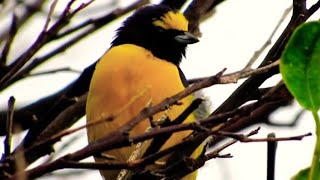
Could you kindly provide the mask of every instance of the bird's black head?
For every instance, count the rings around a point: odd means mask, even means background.
[[[188,22],[184,16],[180,13],[169,8],[170,7],[159,5],[152,5],[143,7],[138,10],[132,15],[126,19],[121,27],[117,30],[117,34],[115,38],[112,43],[112,46],[115,46],[123,44],[134,44],[143,47],[148,50],[152,52],[153,55],[161,59],[174,63],[175,65],[179,65],[181,61],[182,56],[184,56],[187,45],[198,42],[198,39],[189,33],[188,32]]]

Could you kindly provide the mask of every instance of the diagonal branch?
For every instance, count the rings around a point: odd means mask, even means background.
[[[3,69],[1,68],[6,66],[6,65],[8,53],[10,52],[10,48],[14,39],[15,36],[17,32],[17,18],[16,14],[13,14],[12,19],[11,25],[9,30],[6,42],[2,50],[0,57],[0,69]]]
[[[239,107],[244,103],[251,99],[259,93],[258,88],[265,80],[278,73],[278,70],[273,70],[263,74],[254,75],[247,80],[235,90],[229,98],[221,105],[215,110],[213,114],[218,113]],[[261,67],[275,61],[279,59],[284,48],[291,35],[296,28],[298,26],[307,20],[312,14],[305,12],[303,8],[303,4],[296,3],[301,0],[294,0],[295,4],[293,4],[293,11],[295,12],[287,26],[272,48],[271,48],[261,64],[258,66]]]
[[[48,22],[49,17],[46,22],[43,30],[39,35],[35,42],[33,43],[29,49],[28,49],[21,55],[8,67],[9,71],[0,79],[0,89],[3,89],[4,86],[6,86],[10,79],[14,78],[14,77],[19,70],[21,68],[29,61],[31,57],[49,41],[53,34],[55,34],[63,27],[67,24],[68,24],[70,19],[79,11],[84,8],[92,2],[91,0],[87,3],[81,5],[77,8],[71,12],[70,13],[70,9],[71,5],[75,2],[73,0],[68,3],[68,4],[61,16],[58,20],[50,29],[46,30],[46,25]]]

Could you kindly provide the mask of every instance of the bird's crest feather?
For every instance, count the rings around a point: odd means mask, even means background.
[[[162,28],[167,30],[172,29],[184,31],[188,31],[188,22],[184,16],[181,13],[173,11],[170,11],[165,14],[158,20],[153,21],[153,23],[154,25]]]

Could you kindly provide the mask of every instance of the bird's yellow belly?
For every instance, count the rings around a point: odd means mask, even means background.
[[[184,87],[180,79],[177,67],[170,63],[156,58],[147,51],[142,48],[132,45],[121,45],[110,50],[100,61],[97,65],[91,83],[87,103],[87,122],[99,121],[110,116],[114,116],[114,120],[109,122],[104,122],[88,128],[88,138],[90,143],[103,137],[109,133],[117,130],[135,116],[139,114],[142,109],[150,105],[154,105],[171,96],[183,90]],[[191,103],[192,97],[183,98],[181,105],[175,105],[171,107],[165,112],[156,114],[152,119],[157,120],[165,114],[172,120],[182,113],[185,108]],[[124,162],[128,160],[135,146],[105,152],[109,155],[113,156],[119,161]],[[169,147],[182,141],[191,131],[184,131],[175,134],[165,143],[162,149]],[[135,136],[144,133],[150,125],[149,120],[147,119],[138,124],[130,133],[130,136]],[[102,174],[107,179],[115,179],[119,171],[103,171]],[[189,122],[195,119],[191,114],[185,122]],[[96,157],[97,162],[102,160]]]

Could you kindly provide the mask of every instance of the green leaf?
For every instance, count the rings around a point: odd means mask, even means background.
[[[290,179],[292,180],[307,180],[308,179],[308,175],[310,170],[310,168],[305,168],[307,169],[303,169],[298,172],[295,176]]]
[[[307,180],[308,178],[309,173],[310,171],[310,167],[306,168],[301,170],[295,175],[290,179],[292,180]],[[318,163],[318,167],[317,171],[320,171],[320,163]]]
[[[296,30],[290,39],[285,50],[282,55],[280,63],[280,71],[282,75],[284,82],[289,90],[297,100],[301,106],[309,110],[316,111],[320,108],[320,22],[310,22],[302,25]]]

